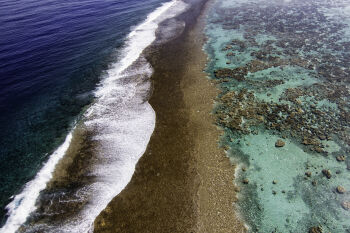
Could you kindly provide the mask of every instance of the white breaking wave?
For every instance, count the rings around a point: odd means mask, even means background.
[[[145,151],[155,126],[155,113],[149,103],[143,101],[150,89],[150,83],[146,81],[152,74],[152,69],[145,59],[140,57],[145,48],[152,44],[156,38],[155,32],[162,21],[174,17],[187,9],[187,4],[178,0],[174,0],[164,4],[148,15],[145,21],[134,28],[127,38],[126,45],[123,49],[121,59],[108,70],[106,77],[96,91],[96,101],[85,113],[86,120],[84,123],[88,130],[93,130],[96,134],[93,140],[98,142],[99,148],[97,148],[96,161],[93,165],[91,175],[97,178],[93,183],[77,192],[92,194],[85,207],[75,216],[57,226],[44,226],[45,232],[87,232],[92,229],[94,220],[113,198],[121,192],[129,182],[134,172],[136,163]],[[40,192],[44,189],[51,178],[56,165],[65,154],[72,139],[73,131],[66,138],[64,143],[52,154],[47,162],[34,179],[26,184],[22,193],[15,196],[13,201],[7,207],[9,216],[5,225],[0,229],[0,233],[13,233],[26,221],[28,217],[36,208],[35,204]]]
[[[63,157],[67,150],[69,146],[72,139],[72,131],[67,136],[64,142],[50,157],[43,167],[38,173],[34,179],[26,184],[22,192],[14,197],[13,201],[7,205],[6,210],[7,208],[9,216],[5,225],[0,230],[1,233],[8,233],[15,232],[26,220],[30,213],[36,209],[35,202],[41,190],[45,189],[46,185],[52,177],[52,173],[55,167],[59,160]]]

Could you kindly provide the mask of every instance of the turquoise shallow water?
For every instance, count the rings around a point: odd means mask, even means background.
[[[217,124],[225,130],[221,142],[233,162],[239,164],[236,182],[241,188],[237,207],[252,232],[350,232],[350,116],[349,112],[350,62],[350,1],[327,1],[321,0],[301,1],[225,0],[215,2],[207,18],[206,34],[208,38],[205,48],[210,58],[207,70],[221,89],[214,112],[217,118]]]

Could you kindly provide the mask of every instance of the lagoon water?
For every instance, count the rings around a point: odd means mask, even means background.
[[[238,198],[237,207],[252,232],[322,232],[350,232],[350,213],[349,209],[350,197],[350,106],[349,102],[350,72],[350,1],[343,0],[337,1],[314,0],[310,1],[292,0],[288,1],[280,0],[269,1],[259,0],[242,1],[238,0],[215,1],[207,19],[206,33],[208,41],[205,47],[210,59],[207,70],[221,89],[214,112],[217,118],[217,124],[226,131],[221,141],[233,163],[238,163],[236,184],[241,188]],[[279,139],[285,143],[279,147],[275,145]],[[341,188],[347,190],[343,194]]]

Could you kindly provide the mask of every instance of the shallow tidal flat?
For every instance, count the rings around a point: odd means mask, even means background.
[[[297,0],[287,1],[243,1],[233,0],[216,1],[207,18],[206,34],[208,38],[206,46],[210,59],[207,70],[221,89],[214,111],[217,124],[226,131],[221,140],[222,145],[228,152],[233,163],[238,163],[236,182],[240,189],[238,205],[239,209],[252,232],[350,232],[350,226],[350,130],[349,98],[350,66],[350,1],[325,1],[321,0],[301,1]]]

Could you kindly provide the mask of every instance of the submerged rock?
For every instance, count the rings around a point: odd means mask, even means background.
[[[350,210],[350,201],[343,201],[345,202],[341,202],[343,203],[341,204],[344,209],[346,210]]]
[[[244,183],[242,184],[249,184],[249,180],[246,178],[245,179],[244,178],[242,182]]]
[[[323,153],[324,151],[321,147],[317,146],[314,147],[314,151],[316,151],[318,153]]]
[[[304,137],[304,139],[302,143],[305,145],[318,145],[321,143],[316,139],[312,138],[308,138]]]
[[[275,144],[275,147],[281,147],[285,146],[285,142],[279,139],[278,139]]]
[[[342,194],[346,192],[345,188],[341,186],[338,186],[336,189],[336,191],[340,194]]]
[[[309,171],[308,171],[304,174],[308,177],[311,177],[312,173]]]
[[[327,169],[323,169],[322,172],[327,178],[328,179],[330,179],[332,175],[331,176],[331,171]]]
[[[245,80],[245,77],[243,76],[247,75],[248,71],[249,70],[245,67],[237,67],[239,68],[231,69],[226,68],[215,70],[214,73],[215,77],[220,79],[227,78],[232,78],[238,81],[242,81]]]
[[[344,161],[345,161],[346,157],[347,156],[342,155],[340,156],[338,156],[336,157],[337,161],[341,162]]]
[[[309,230],[309,233],[322,233],[323,232],[322,227],[318,226],[313,226],[315,227],[311,227]]]

